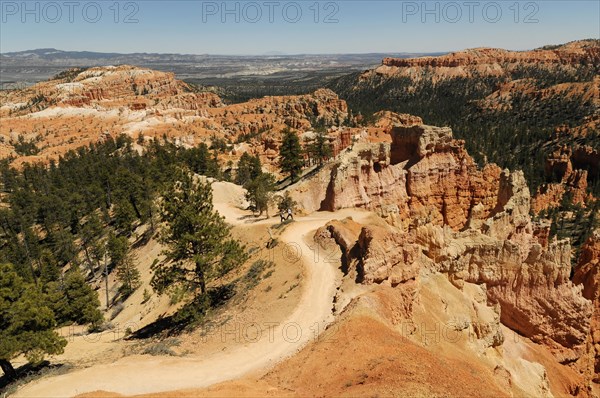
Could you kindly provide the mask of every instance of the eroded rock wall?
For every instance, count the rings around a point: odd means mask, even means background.
[[[532,222],[530,211],[531,196],[523,172],[511,172],[490,164],[480,170],[464,149],[463,143],[453,139],[450,129],[427,126],[402,126],[391,129],[392,144],[374,144],[361,146],[331,169],[327,194],[322,209],[334,210],[345,207],[363,207],[374,210],[385,216],[390,206],[395,206],[397,219],[388,219],[396,228],[363,226],[358,235],[356,225],[349,235],[346,226],[330,223],[327,231],[342,248],[356,269],[357,281],[366,284],[385,284],[393,286],[419,279],[424,271],[444,274],[457,289],[464,289],[466,285],[481,286],[486,296],[486,306],[498,308],[498,319],[512,330],[550,348],[559,363],[571,366],[583,375],[581,381],[574,383],[584,396],[591,394],[588,382],[597,378],[597,342],[598,270],[598,242],[591,239],[584,251],[573,283],[571,279],[571,247],[568,240],[549,239],[549,225],[542,221]],[[491,332],[485,336],[498,336]]]

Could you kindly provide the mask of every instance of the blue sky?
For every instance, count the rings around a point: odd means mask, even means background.
[[[107,52],[145,52],[211,54],[320,53],[413,52],[447,51],[480,46],[499,47],[518,50],[534,48],[546,44],[556,44],[584,38],[600,38],[600,1],[512,1],[348,1],[279,1],[273,0],[245,1],[122,1],[109,0],[83,1],[66,0],[48,1],[0,1],[0,52],[51,47],[66,50],[83,50]]]

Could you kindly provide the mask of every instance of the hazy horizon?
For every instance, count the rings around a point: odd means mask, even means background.
[[[170,55],[193,56],[255,57],[274,57],[297,56],[337,56],[341,55],[400,54],[443,54],[476,48],[495,48],[488,46],[476,46],[478,47],[458,48],[436,51],[428,51],[424,52],[394,51],[360,52],[337,53],[333,52],[329,53],[291,53],[275,51],[269,51],[264,53],[254,54],[220,53],[184,53],[162,52],[128,52],[106,51],[99,51],[84,49],[71,49],[67,50],[63,48],[47,48],[43,47],[35,48],[29,48],[12,51],[0,52],[0,54],[23,53],[44,50],[53,50],[63,52],[107,54],[132,55]],[[547,43],[542,46],[537,47],[520,49],[496,47],[512,51],[529,51],[549,45],[562,45],[573,41],[598,40],[590,38],[581,38],[566,42],[556,43]]]
[[[287,53],[275,51],[258,54],[213,53],[183,53],[161,52],[127,52],[105,51],[98,51],[83,49],[66,50],[61,48],[30,48],[14,51],[0,52],[0,54],[23,53],[44,50],[52,50],[64,52],[85,53],[108,54],[131,55],[139,54],[142,55],[171,55],[194,56],[221,56],[244,57],[269,57],[302,56],[306,55],[308,56],[349,55],[392,54],[425,54],[446,53],[454,51],[460,51],[460,49],[449,50],[445,51],[417,52],[388,51],[376,52],[333,53]]]

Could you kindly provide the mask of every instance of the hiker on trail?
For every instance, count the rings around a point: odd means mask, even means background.
[[[291,208],[288,208],[287,212],[288,214],[287,219],[290,219],[290,217],[293,221],[293,217],[292,210]]]
[[[285,213],[283,210],[280,213],[280,222],[282,222],[282,223],[286,220]]]

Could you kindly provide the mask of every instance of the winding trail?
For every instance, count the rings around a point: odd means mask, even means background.
[[[302,297],[294,312],[281,324],[269,326],[258,342],[251,342],[211,356],[195,357],[176,357],[129,356],[110,364],[101,364],[62,375],[46,378],[25,386],[16,393],[15,397],[69,397],[84,393],[102,390],[127,395],[164,392],[176,390],[207,387],[214,384],[239,378],[249,373],[267,370],[298,351],[321,333],[334,318],[332,314],[332,301],[335,294],[338,270],[322,256],[317,256],[306,241],[312,241],[311,233],[331,219],[352,216],[358,221],[370,213],[353,210],[335,212],[315,213],[308,217],[299,218],[287,227],[280,237],[281,242],[289,245],[289,258],[302,261],[305,271]],[[215,187],[215,207],[231,224],[244,225],[247,213],[238,209],[232,204],[236,194],[231,186],[218,183]],[[272,219],[257,222],[262,223],[273,223]]]

